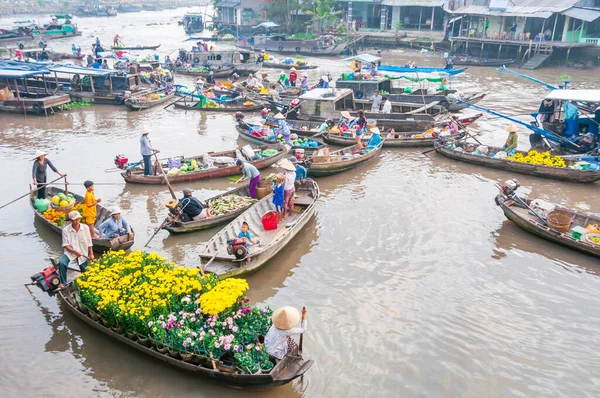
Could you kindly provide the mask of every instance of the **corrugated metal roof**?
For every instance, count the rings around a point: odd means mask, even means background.
[[[13,79],[28,77],[39,75],[49,74],[51,72],[45,71],[31,71],[17,70],[7,69],[5,70],[0,70],[0,78]]]
[[[562,14],[570,17],[582,20],[588,22],[592,22],[599,18],[600,18],[600,10],[589,9],[585,8],[573,7],[562,12]]]
[[[554,12],[540,9],[541,8],[527,7],[512,7],[504,11],[494,10],[490,11],[487,6],[467,6],[448,12],[455,14],[483,15],[492,16],[502,16],[525,17],[534,17],[548,19]]]
[[[446,0],[383,0],[383,5],[388,6],[414,6],[435,7],[440,7],[445,4]]]
[[[117,73],[118,72],[115,70],[90,68],[74,65],[64,65],[54,64],[47,69],[53,72],[60,73],[77,74],[87,76],[106,76],[113,73]]]

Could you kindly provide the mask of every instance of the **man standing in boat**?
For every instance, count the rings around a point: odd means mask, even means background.
[[[62,246],[65,252],[58,262],[60,281],[63,286],[67,284],[67,271],[69,263],[75,260],[80,268],[81,272],[85,272],[90,260],[94,260],[91,235],[88,226],[80,222],[81,216],[78,211],[71,211],[68,216],[71,223],[63,228],[62,233]]]
[[[143,157],[144,167],[144,175],[152,175],[152,163],[151,158],[154,153],[158,153],[161,151],[156,149],[152,148],[150,141],[148,137],[149,133],[148,131],[143,133],[140,139],[141,153]]]

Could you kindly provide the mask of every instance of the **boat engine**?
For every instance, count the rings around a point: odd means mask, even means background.
[[[501,186],[501,190],[503,194],[509,197],[513,195],[519,187],[520,185],[516,179],[510,179],[512,180],[508,180]]]
[[[128,158],[123,155],[117,155],[114,160],[114,163],[116,167],[122,170],[124,170],[128,165]]]
[[[238,112],[235,113],[235,118],[237,123],[241,122],[244,118],[244,117],[243,113],[238,111]]]
[[[236,259],[240,260],[245,258],[248,254],[248,249],[247,249],[245,240],[242,238],[236,238],[227,241],[227,251],[229,255],[234,255]]]
[[[171,199],[166,202],[165,206],[169,209],[169,213],[174,216],[178,216],[180,211],[181,211],[181,205],[178,200],[174,199]]]
[[[47,293],[51,292],[55,290],[59,287],[60,283],[60,279],[58,273],[55,268],[51,266],[31,276],[32,283],[39,287],[42,291]]]

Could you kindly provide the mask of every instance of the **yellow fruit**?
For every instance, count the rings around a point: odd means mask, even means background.
[[[65,200],[61,200],[63,201],[60,201],[59,205],[60,207],[64,207],[69,206],[69,202]]]
[[[58,204],[60,202],[60,198],[56,195],[54,196],[53,196],[51,201],[53,202],[51,203]]]

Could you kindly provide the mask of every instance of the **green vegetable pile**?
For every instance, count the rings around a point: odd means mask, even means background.
[[[215,199],[209,202],[209,205],[211,209],[211,214],[215,215],[219,215],[229,213],[249,206],[258,201],[249,197],[229,194]]]

